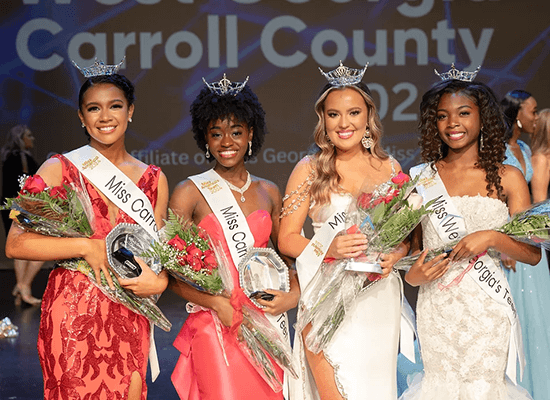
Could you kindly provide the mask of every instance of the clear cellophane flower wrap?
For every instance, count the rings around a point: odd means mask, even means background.
[[[378,263],[381,255],[393,252],[407,237],[420,222],[424,216],[429,214],[427,207],[422,205],[422,198],[413,192],[417,179],[412,180],[405,174],[401,172],[389,183],[374,187],[368,183],[364,184],[358,197],[353,200],[346,214],[347,233],[363,233],[367,236],[368,247],[361,256],[351,259],[325,259],[306,289],[307,293],[300,304],[300,316],[296,329],[299,333],[310,323],[311,328],[305,339],[305,344],[310,351],[318,353],[326,348],[338,330],[358,295],[372,287],[381,279],[381,274],[350,269],[350,263],[374,265]]]
[[[234,309],[233,324],[230,328],[223,326],[216,313],[210,310],[204,309],[211,312],[219,330],[225,330],[236,337],[239,347],[256,370],[275,392],[281,391],[283,385],[273,365],[273,361],[288,373],[297,378],[297,369],[293,362],[291,349],[289,345],[274,328],[261,310],[255,306],[239,287],[234,287],[228,259],[220,243],[214,240],[203,230],[193,223],[178,216],[169,209],[168,218],[160,233],[161,241],[156,243],[143,255],[158,259],[163,266],[173,277],[186,283],[199,290],[215,295],[223,295],[229,298]],[[223,336],[219,334],[218,338],[225,356]]]
[[[524,211],[514,214],[505,225],[493,230],[506,234],[515,240],[523,242],[539,247],[550,250],[550,199],[534,204]],[[439,255],[445,252],[450,252],[461,239],[457,239],[440,247],[428,250],[425,260],[427,262]],[[420,253],[402,258],[395,265],[402,269],[407,270],[419,259]],[[495,252],[489,249],[490,254]]]
[[[47,236],[60,237],[73,237],[90,238],[94,232],[94,215],[91,202],[82,181],[49,188],[38,174],[30,177],[26,176],[21,179],[21,190],[16,198],[8,198],[2,209],[11,209],[10,218],[23,229]],[[57,260],[58,265],[66,269],[81,272],[112,301],[120,303],[135,312],[144,316],[153,323],[166,331],[170,330],[171,324],[158,307],[153,297],[139,297],[132,292],[121,287],[115,274],[110,271],[115,288],[114,290],[109,287],[102,271],[101,282],[97,282],[95,274],[90,265],[83,259]]]

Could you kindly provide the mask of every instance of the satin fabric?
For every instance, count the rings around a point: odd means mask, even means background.
[[[234,336],[229,333],[229,329],[222,327],[223,343],[229,365],[226,364],[217,334],[213,316],[211,311],[200,311],[189,315],[173,344],[181,353],[172,376],[172,381],[180,399],[199,400],[230,400],[283,399],[282,392],[275,393],[257,372],[239,348]],[[246,218],[255,239],[254,247],[266,247],[268,243],[272,225],[270,213],[264,210],[256,210]],[[222,244],[224,250],[228,255],[229,252],[220,223],[213,214],[209,214],[198,225],[207,231],[213,240],[219,240]],[[231,270],[235,287],[239,286],[238,273],[235,267],[232,263]],[[279,367],[275,366],[282,383],[283,372]]]
[[[79,272],[56,268],[51,274],[43,297],[38,342],[38,351],[44,379],[44,399],[83,399],[106,400],[127,398],[131,376],[136,370],[142,378],[141,400],[147,397],[146,373],[149,345],[149,324],[146,318],[131,311],[121,304],[112,302],[83,275]],[[93,238],[103,239],[112,228],[107,205],[94,187],[83,177],[92,205],[95,217],[95,230]],[[157,198],[157,187],[161,169],[150,165],[140,179],[137,186],[148,196],[154,208]],[[63,183],[80,182],[78,170],[64,156],[56,156],[62,163]],[[136,223],[120,209],[116,218],[116,223]]]

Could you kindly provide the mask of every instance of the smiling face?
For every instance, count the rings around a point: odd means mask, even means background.
[[[237,121],[231,117],[223,120],[219,119],[208,124],[206,136],[206,141],[209,147],[209,151],[219,164],[227,168],[229,168],[244,162],[244,157],[249,148],[248,142],[252,140],[253,133],[251,128],[244,122]]]
[[[537,116],[537,102],[533,97],[529,97],[522,103],[520,108],[518,112],[517,118],[521,123],[522,126],[521,131],[529,134],[533,134],[535,130],[536,126]]]
[[[356,148],[361,148],[361,139],[365,134],[368,122],[368,110],[365,101],[359,92],[351,88],[347,88],[343,90],[333,90],[327,96],[324,103],[324,111],[325,129],[328,136],[336,148],[342,151],[347,151]]]
[[[450,149],[461,150],[469,148],[473,146],[477,148],[481,125],[480,114],[478,106],[470,99],[459,92],[451,93],[447,93],[442,96],[439,103],[436,116],[437,120],[437,126],[440,137],[444,143],[448,145]]]
[[[133,114],[134,108],[133,104],[129,106],[123,91],[113,84],[106,83],[102,83],[91,86],[84,94],[79,116],[87,131],[91,137],[91,141],[95,141],[105,145],[111,145],[121,140],[123,141],[129,119]]]

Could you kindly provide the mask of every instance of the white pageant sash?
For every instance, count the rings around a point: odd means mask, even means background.
[[[221,225],[233,262],[237,268],[241,260],[247,253],[248,249],[254,246],[254,238],[251,232],[245,216],[227,184],[213,168],[198,175],[190,176],[189,179],[194,183],[206,200]],[[288,318],[286,312],[276,316],[266,313],[265,316],[285,340],[290,344],[290,337],[288,329]]]
[[[206,200],[222,227],[223,232],[227,242],[233,263],[238,266],[240,261],[246,254],[249,248],[254,247],[254,238],[243,213],[226,182],[212,169],[198,175],[190,176],[189,179],[194,183]]]
[[[346,221],[346,214],[342,211],[335,211],[325,222],[309,242],[300,255],[296,258],[296,268],[303,297],[309,284],[316,273],[324,258],[333,240],[338,233],[345,229]]]
[[[522,376],[525,364],[521,328],[515,306],[506,277],[490,256],[486,254],[477,259],[467,274],[470,278],[474,280],[484,292],[505,309],[511,325],[511,329],[506,373],[512,382],[517,385],[516,372],[517,360],[520,365],[520,376]],[[444,243],[449,243],[467,235],[464,219],[460,214],[447,191],[437,171],[433,170],[429,164],[424,164],[411,168],[410,173],[414,177],[420,173],[420,177],[417,187],[418,193],[422,195],[425,203],[431,200],[436,200],[429,208],[435,211],[430,215],[430,219]]]
[[[151,235],[154,239],[158,239],[158,231],[152,206],[146,195],[138,188],[134,182],[98,151],[88,145],[79,148],[63,155],[70,160],[86,178],[111,201],[133,219]]]
[[[153,239],[158,239],[158,228],[156,224],[154,213],[151,203],[145,194],[137,186],[134,182],[98,151],[87,144],[64,155],[91,183],[119,208],[127,214],[150,234]],[[160,373],[160,369],[154,336],[154,325],[150,322],[150,336],[149,357],[152,381],[154,382]]]

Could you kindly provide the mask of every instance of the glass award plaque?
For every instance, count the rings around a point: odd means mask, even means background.
[[[113,228],[106,238],[106,247],[109,264],[118,275],[124,278],[132,278],[138,276],[141,272],[141,268],[132,258],[139,257],[150,247],[154,240],[142,227],[136,224],[122,223]],[[158,274],[162,268],[158,260],[141,257],[150,267],[154,272]]]
[[[258,307],[263,308],[256,300],[258,298],[269,300],[271,296],[263,291],[266,289],[273,289],[288,292],[290,289],[290,281],[288,269],[284,262],[272,248],[250,248],[247,253],[241,260],[238,267],[240,285],[244,292]]]

